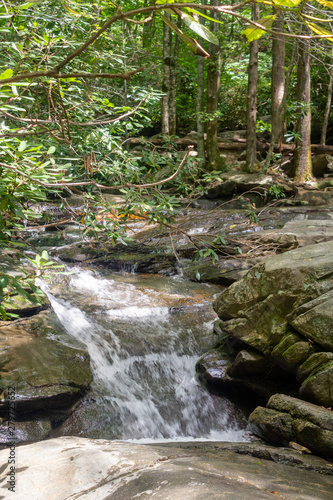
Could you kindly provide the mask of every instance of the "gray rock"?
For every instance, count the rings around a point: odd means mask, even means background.
[[[294,439],[293,420],[289,414],[277,411],[276,410],[259,406],[249,415],[249,422],[252,426],[252,428],[256,434],[269,442],[273,444],[286,446],[288,442]]]
[[[326,409],[302,400],[282,394],[276,394],[271,397],[266,406],[279,411],[288,412],[293,418],[298,419],[307,420],[320,427],[328,430],[333,431],[333,413]]]
[[[315,402],[320,402],[321,405],[328,407],[333,407],[332,379],[333,381],[333,361],[328,362],[328,363],[320,365],[320,367],[316,369],[303,381],[301,386],[299,390],[300,395],[309,401]]]
[[[333,250],[333,241],[326,242],[301,248],[270,258],[256,265],[240,280],[234,283],[217,298],[213,307],[223,321],[221,325],[224,335],[229,335],[243,342],[272,360],[286,370],[296,375],[300,366],[309,358],[317,352],[333,349],[333,317],[331,311],[333,284],[333,261],[331,257]],[[301,394],[311,401],[326,406],[331,406],[333,390],[332,365],[327,363],[321,367],[317,366],[302,383]]]
[[[267,404],[267,408],[258,407],[252,413],[249,418],[249,422],[252,424],[254,432],[271,443],[283,445],[292,440],[296,441],[318,455],[330,458],[333,458],[333,416],[331,411],[317,406],[310,403],[286,396],[282,394],[276,394],[270,398]]]
[[[233,377],[242,377],[246,375],[255,375],[262,374],[266,372],[269,366],[269,361],[263,356],[258,353],[241,350],[237,355],[233,363],[228,369],[228,373]]]
[[[317,154],[319,155],[314,155],[312,159],[312,171],[314,176],[317,177],[322,177],[327,168],[329,161],[327,155],[323,154]]]
[[[260,459],[233,452],[216,445],[190,445],[185,442],[183,446],[143,445],[69,437],[63,437],[20,447],[15,494],[21,500],[44,500],[46,492],[48,497],[59,500],[72,498],[126,500],[138,498],[153,498],[159,500],[173,499],[192,500],[223,499],[244,500],[244,498],[271,499],[273,495],[289,500],[306,500],[310,499],[331,500],[331,477],[308,470],[303,470],[262,458]],[[1,450],[0,459],[7,467],[2,467],[3,493],[8,486],[8,450]]]
[[[311,355],[299,368],[297,374],[297,381],[303,381],[307,377],[315,370],[322,365],[327,363],[329,361],[333,360],[333,352],[321,352]]]
[[[53,411],[57,412],[70,407],[89,387],[92,380],[89,357],[86,351],[60,343],[61,336],[52,322],[52,316],[46,312],[41,313],[30,319],[22,320],[0,328],[1,332],[0,358],[2,395],[0,402],[0,414],[7,416],[9,400],[8,395],[11,387],[15,388],[15,400],[17,417],[23,412]]]

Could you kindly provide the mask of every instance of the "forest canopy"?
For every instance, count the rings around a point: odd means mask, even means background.
[[[126,198],[126,214],[148,213],[152,222],[167,223],[176,210],[179,197],[203,194],[208,183],[218,177],[218,172],[227,167],[218,149],[218,133],[228,130],[247,129],[246,169],[256,170],[256,134],[260,131],[270,134],[270,145],[262,171],[266,171],[282,143],[288,140],[295,144],[295,179],[301,182],[311,178],[311,136],[324,144],[331,125],[332,63],[332,2],[327,0],[282,0],[235,3],[215,0],[204,2],[123,1],[118,3],[107,0],[91,2],[70,0],[56,1],[34,0],[29,2],[2,0],[0,4],[1,59],[0,64],[0,245],[20,249],[19,231],[25,226],[46,223],[42,214],[30,209],[32,204],[56,197],[66,200],[67,195],[78,189],[93,202],[100,203],[101,192],[119,190]],[[95,234],[105,231],[114,242],[123,238],[121,227],[114,221],[105,226],[89,211],[78,219],[84,230]],[[194,161],[189,151],[180,155],[177,141],[193,130],[197,131],[198,158]],[[152,140],[150,148],[140,146],[157,134],[162,134],[164,156]],[[0,284],[0,303],[11,279],[3,273]],[[11,284],[19,290],[20,285],[14,279]],[[271,114],[269,122],[260,118]]]

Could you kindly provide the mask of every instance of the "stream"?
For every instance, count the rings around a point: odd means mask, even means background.
[[[167,277],[121,273],[98,272],[74,267],[70,276],[58,278],[51,286],[43,283],[42,287],[48,296],[58,320],[69,337],[69,341],[82,343],[89,353],[94,377],[91,391],[68,419],[54,431],[54,436],[65,435],[110,439],[133,440],[137,442],[195,440],[247,441],[251,439],[243,413],[227,399],[210,393],[196,380],[195,365],[198,359],[216,340],[212,326],[216,316],[211,305],[214,298],[221,289],[213,285],[193,283],[185,280],[181,276]]]

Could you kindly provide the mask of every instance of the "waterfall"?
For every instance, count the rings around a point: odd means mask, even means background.
[[[196,332],[188,321],[183,324],[184,314],[197,318],[199,310],[203,310],[202,304],[186,306],[184,297],[180,294],[144,288],[144,283],[140,284],[136,276],[135,284],[112,279],[106,279],[88,271],[77,271],[71,279],[69,288],[76,302],[82,303],[85,296],[89,307],[86,311],[66,299],[55,297],[44,283],[42,286],[50,301],[57,317],[68,334],[84,344],[89,353],[94,377],[91,396],[95,412],[103,423],[103,433],[98,435],[98,428],[94,437],[109,436],[113,439],[149,441],[198,439],[236,441],[248,440],[245,422],[235,418],[233,405],[226,399],[211,394],[198,383],[195,372],[195,364],[200,354],[197,338],[210,322],[196,326]],[[109,426],[111,434],[106,434]]]

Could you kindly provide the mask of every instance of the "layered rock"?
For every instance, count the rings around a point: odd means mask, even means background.
[[[218,297],[214,306],[220,318],[218,325],[220,332],[218,347],[200,359],[197,366],[202,379],[220,388],[247,388],[266,400],[277,391],[300,397],[312,403],[329,408],[333,406],[333,317],[332,313],[333,297],[333,242],[328,242],[307,246],[269,258],[253,267],[242,279],[233,284]],[[332,445],[331,438],[326,436],[328,430],[313,422],[299,422],[299,418],[293,419],[286,410],[281,412],[270,404],[267,409],[257,409],[254,418],[258,428],[261,415],[270,421],[262,435],[269,436],[271,429],[275,429],[275,443],[288,442],[293,439],[321,454],[328,454],[327,448]],[[331,444],[318,445],[317,426]],[[315,444],[311,446],[312,438]]]
[[[258,407],[252,413],[248,419],[254,428],[255,432],[268,441],[274,444],[288,443],[295,440],[315,453],[329,458],[333,458],[333,416],[332,411],[304,401],[281,394],[276,394],[269,399],[266,408]]]
[[[51,427],[51,423],[65,417],[71,407],[88,389],[92,380],[89,356],[79,345],[69,345],[69,339],[53,321],[50,312],[43,312],[30,319],[20,320],[0,328],[1,343],[0,348],[0,384],[1,388],[0,415],[4,421],[4,426],[0,427],[1,443],[10,440],[6,430],[11,400],[15,405],[15,417],[17,432],[17,440],[22,441],[46,437]]]

